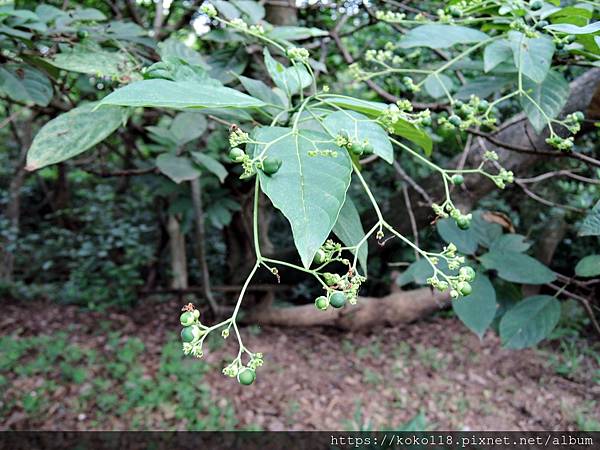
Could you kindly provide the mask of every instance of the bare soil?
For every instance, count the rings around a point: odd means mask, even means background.
[[[545,344],[542,348],[512,351],[502,349],[498,337],[489,331],[481,341],[456,319],[438,316],[415,324],[374,329],[367,333],[342,332],[332,329],[286,329],[254,326],[242,328],[246,347],[265,354],[265,365],[259,369],[257,382],[251,387],[243,387],[221,374],[222,361],[236,352],[235,339],[232,335],[223,347],[206,352],[205,358],[196,363],[215,365],[205,379],[215,398],[226,398],[234,404],[239,427],[256,426],[266,430],[394,429],[422,410],[430,430],[576,430],[582,418],[600,419],[600,374],[597,358],[582,356],[579,367],[566,375],[558,375],[555,361],[562,361],[556,343]],[[179,303],[169,302],[138,308],[134,313],[88,312],[75,307],[36,303],[4,305],[0,322],[0,335],[25,336],[67,330],[72,342],[84,342],[101,350],[106,341],[101,338],[89,339],[100,322],[110,321],[110,327],[128,336],[136,336],[143,340],[147,349],[142,364],[150,371],[156,370],[165,336],[178,329]],[[44,429],[77,429],[78,417],[63,417],[58,421],[48,420],[40,426]],[[27,417],[17,411],[9,417],[0,417],[0,428],[21,428],[27,424]],[[67,386],[64,396],[78,394]],[[115,430],[124,428],[114,424]]]

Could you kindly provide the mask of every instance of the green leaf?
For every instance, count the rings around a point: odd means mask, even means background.
[[[322,30],[318,28],[311,28],[292,26],[278,26],[268,33],[268,37],[275,39],[286,40],[290,41],[307,39],[313,37],[327,36],[329,35],[328,31]]]
[[[403,48],[422,47],[427,47],[437,49],[452,47],[457,44],[463,44],[480,42],[490,38],[486,34],[474,29],[455,25],[435,24],[429,24],[417,27],[411,30],[400,40],[399,47]]]
[[[198,66],[207,67],[207,65],[202,56],[197,52],[176,38],[172,37],[158,44],[159,54],[162,60],[177,58],[184,61],[189,64]]]
[[[495,239],[489,248],[491,252],[501,252],[508,251],[521,253],[526,251],[530,248],[530,244],[525,242],[525,237],[521,235],[517,234],[504,234]]]
[[[275,85],[291,96],[298,93],[303,89],[309,86],[312,82],[312,77],[303,65],[297,64],[291,67],[285,67],[271,56],[267,47],[264,47],[264,60],[268,71]]]
[[[258,174],[263,192],[270,198],[274,206],[279,209],[290,222],[295,243],[305,267],[309,267],[316,252],[327,238],[337,220],[346,197],[346,192],[350,183],[351,169],[350,159],[346,151],[336,146],[326,134],[307,130],[292,131],[292,129],[277,127],[265,127],[256,129],[254,140],[268,144],[255,146],[254,157],[264,152],[264,156],[273,156],[282,160],[282,166],[275,174],[268,176],[260,170]],[[307,152],[315,149],[337,151],[337,157],[310,157]]]
[[[480,257],[480,262],[489,270],[496,270],[500,277],[508,281],[527,284],[543,284],[556,280],[556,275],[550,269],[537,260],[525,254],[511,251],[501,251],[503,252],[490,251]]]
[[[256,1],[252,0],[231,0],[234,5],[247,17],[250,24],[256,24],[265,17],[265,9],[263,5]]]
[[[493,94],[503,90],[508,85],[514,82],[514,76],[509,76],[495,75],[493,76],[481,76],[473,80],[469,81],[464,85],[459,88],[455,95],[455,99],[469,99],[471,95],[475,95],[481,98],[486,98]]]
[[[548,119],[555,119],[563,108],[568,98],[570,89],[568,83],[560,73],[552,70],[551,69],[542,83],[536,83],[526,78],[523,81],[523,87],[525,91],[529,93],[534,102],[525,96],[521,96],[520,100],[521,105],[534,129],[539,133],[548,125]]]
[[[471,284],[473,289],[470,295],[453,300],[452,305],[454,311],[463,323],[481,339],[493,320],[495,316],[497,308],[495,291],[490,281],[485,275],[478,273],[476,279]]]
[[[52,85],[46,75],[32,67],[14,64],[5,64],[0,69],[0,93],[1,93],[16,101],[26,103],[33,103],[44,106],[48,105],[53,95]]]
[[[508,35],[512,50],[515,66],[526,76],[535,82],[539,83],[543,82],[550,68],[551,63],[555,48],[553,41],[548,36],[543,36],[539,38],[527,38],[523,33],[515,31],[510,31]]]
[[[280,89],[276,88],[274,90],[261,81],[249,78],[240,75],[238,78],[247,92],[252,96],[264,102],[268,105],[275,105],[273,106],[266,106],[265,110],[274,116],[283,111],[282,108],[287,108],[287,98]],[[280,120],[285,120],[289,115],[285,113],[280,115]],[[281,93],[280,97],[277,92]]]
[[[600,235],[600,202],[599,200],[583,221],[579,230],[579,236],[596,236]]]
[[[403,119],[399,119],[393,126],[393,133],[406,139],[420,146],[424,150],[427,155],[431,155],[433,144],[432,139],[425,131],[415,126],[409,122]],[[376,102],[344,97],[327,97],[327,101],[341,107],[362,113],[373,118],[379,117],[383,111],[387,109],[388,105],[384,103]]]
[[[116,90],[101,101],[100,105],[112,105],[182,109],[191,108],[252,108],[264,106],[263,102],[233,89],[219,86],[205,86],[198,83],[182,81],[173,81],[161,79],[149,79],[133,83]]]
[[[342,242],[345,246],[350,247],[355,246],[364,238],[365,234],[358,212],[351,198],[347,196],[332,231]],[[359,249],[357,258],[364,273],[367,274],[368,244],[366,240]]]
[[[120,78],[126,73],[132,70],[132,65],[127,54],[116,51],[113,52],[105,50],[95,43],[87,42],[84,44],[77,44],[71,50],[57,54],[52,58],[46,59],[49,63],[56,67],[69,71],[101,76],[115,77]]]
[[[222,184],[228,174],[226,169],[218,160],[211,156],[204,153],[198,152],[191,152],[193,159],[198,163],[205,167],[208,171],[212,173],[218,178]]]
[[[328,115],[324,122],[325,128],[331,133],[333,138],[344,129],[352,139],[357,140],[361,142],[366,140],[375,147],[373,152],[390,164],[394,161],[393,148],[387,134],[381,126],[367,117],[359,113],[352,111],[336,111]]]
[[[228,20],[238,19],[241,15],[241,13],[235,6],[231,1],[217,0],[211,0],[211,2],[217,9],[220,14]]]
[[[173,153],[165,153],[160,155],[156,159],[156,166],[162,173],[178,184],[184,181],[192,180],[200,176],[200,172],[192,163],[189,158],[177,156]]]
[[[489,248],[498,237],[502,235],[502,226],[499,224],[485,220],[483,211],[474,211],[472,214],[473,216],[470,228],[479,244]]]
[[[180,146],[198,138],[207,130],[207,122],[204,114],[196,112],[183,112],[176,115],[172,121],[169,128],[175,139],[177,144]]]
[[[443,97],[452,92],[454,84],[451,78],[446,75],[442,74],[431,74],[426,77],[424,83],[424,87],[428,94],[434,98],[438,98]]]
[[[80,154],[103,140],[115,131],[127,119],[127,110],[123,108],[111,107],[94,110],[96,103],[87,103],[60,115],[44,125],[35,137],[27,154],[27,170],[34,170],[69,159]]]
[[[513,53],[511,45],[509,41],[505,39],[500,39],[502,40],[497,40],[486,46],[484,50],[484,71],[488,72],[492,70],[501,63],[506,61],[511,58]]]
[[[598,22],[591,23],[585,26],[578,26],[571,24],[566,23],[560,24],[554,24],[548,25],[543,28],[546,30],[555,31],[573,35],[592,34],[600,31],[600,21],[596,21]]]
[[[595,254],[593,255],[589,255],[581,259],[577,264],[575,268],[575,272],[577,276],[586,277],[594,277],[600,275],[600,254]]]
[[[463,230],[458,227],[453,219],[449,218],[438,220],[437,225],[437,230],[441,237],[448,243],[453,243],[457,248],[459,252],[469,255],[473,254],[476,252],[478,245],[475,234],[472,229]]]
[[[422,258],[409,265],[409,267],[396,279],[396,283],[401,287],[412,282],[419,285],[426,285],[429,277],[433,276],[434,271],[430,263],[424,258]],[[441,259],[437,265],[437,268],[447,274],[454,275],[458,272],[455,270],[453,271],[449,269],[445,260]]]
[[[522,349],[528,347],[534,346],[549,335],[555,327],[559,320],[561,311],[560,304],[555,298],[545,295],[540,295],[527,298],[520,302],[506,313],[502,318],[500,322],[500,336],[503,347],[513,349]]]

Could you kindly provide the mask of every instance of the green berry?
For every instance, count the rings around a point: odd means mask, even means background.
[[[583,122],[584,118],[585,118],[584,114],[580,111],[573,112],[574,116],[578,122]]]
[[[363,147],[362,145],[363,153],[365,155],[370,155],[374,153],[374,146],[369,143],[364,143]]]
[[[461,229],[464,230],[466,230],[470,228],[470,221],[468,217],[464,216],[461,216],[456,219],[457,226]]]
[[[327,309],[329,305],[329,303],[326,297],[324,296],[319,296],[315,301],[315,306],[318,310],[322,310],[323,311]]]
[[[543,2],[540,0],[535,0],[531,2],[530,5],[531,10],[535,11],[540,10],[543,6]]]
[[[561,50],[562,49],[564,48],[564,43],[562,42],[556,42],[555,44],[557,49]]]
[[[463,278],[468,282],[472,282],[475,280],[476,274],[473,268],[472,268],[468,266],[463,266],[459,271],[459,275]]]
[[[462,185],[464,182],[464,178],[463,176],[459,174],[454,174],[451,179],[453,184],[457,186]]]
[[[549,25],[549,22],[545,20],[540,20],[542,21],[537,22],[535,26],[536,29],[541,30],[548,25]]]
[[[574,35],[570,35],[566,36],[566,38],[567,42],[572,43],[578,38]]]
[[[344,306],[346,302],[346,297],[344,293],[340,292],[334,292],[331,296],[329,300],[329,303],[335,308],[340,308]]]
[[[274,157],[267,157],[262,163],[263,167],[263,171],[266,175],[270,176],[276,173],[280,168],[282,164],[282,160],[278,158]]]
[[[431,117],[425,117],[421,119],[420,123],[424,126],[430,126],[432,124],[432,120]]]
[[[189,343],[197,341],[202,335],[202,330],[196,325],[191,325],[193,326],[188,326],[184,328],[181,332],[181,337],[183,341]]]
[[[486,112],[489,107],[489,102],[486,100],[481,100],[478,105],[477,107],[479,112]]]
[[[89,32],[85,30],[78,30],[77,33],[77,37],[82,40],[87,38],[88,36],[89,38]]]
[[[188,327],[194,323],[196,318],[193,312],[187,311],[183,313],[182,313],[180,317],[180,322],[182,326],[187,327]]]
[[[450,13],[454,18],[458,18],[462,16],[462,11],[456,6],[451,6],[449,9]]]
[[[234,147],[236,148],[231,149],[228,156],[232,162],[241,162],[245,156],[245,152],[241,149],[237,147]]]
[[[462,122],[461,118],[458,116],[454,114],[448,118],[448,122],[455,126],[460,126],[460,125]]]
[[[316,253],[313,259],[313,264],[319,266],[325,263],[326,261],[326,256],[325,252],[321,249],[319,249]]]
[[[239,373],[238,371],[237,378],[239,383],[243,385],[250,385],[254,382],[256,378],[256,374],[254,370],[249,368],[242,368]]]
[[[466,296],[472,293],[472,288],[471,286],[468,282],[464,281],[458,283],[457,288],[461,295]]]
[[[354,143],[350,148],[352,153],[357,156],[359,156],[363,155],[364,151],[364,147],[358,143]]]

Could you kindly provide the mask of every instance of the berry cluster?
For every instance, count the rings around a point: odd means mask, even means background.
[[[206,327],[201,324],[199,319],[200,315],[199,311],[188,304],[186,311],[181,314],[180,319],[180,324],[184,327],[181,332],[181,336],[183,343],[183,351],[185,355],[190,354],[196,357],[201,358],[203,355],[202,344],[207,333],[206,331]]]
[[[448,117],[441,116],[438,121],[440,125],[448,129],[453,129],[457,127],[463,130],[473,126],[485,126],[491,128],[495,126],[496,120],[493,116],[493,110],[490,106],[489,102],[472,94],[468,102],[457,100],[453,105],[453,113]]]
[[[372,144],[366,139],[361,142],[357,139],[351,138],[346,130],[341,130],[336,137],[335,142],[339,147],[345,148],[352,154],[357,156],[368,155],[373,154],[374,148]]]
[[[266,175],[270,176],[276,173],[282,165],[282,160],[276,157],[271,156],[261,159],[253,159],[242,149],[237,146],[251,142],[248,133],[242,131],[238,126],[233,127],[229,137],[230,144],[233,148],[229,152],[228,157],[232,162],[242,164],[243,170],[242,179],[250,177],[255,174],[257,169],[262,170]]]
[[[222,370],[223,374],[232,378],[237,377],[238,382],[243,385],[250,385],[256,380],[256,369],[264,364],[262,353],[254,353],[252,356],[248,364],[244,366],[239,358],[238,358],[228,365]]]
[[[444,274],[434,267],[434,275],[427,279],[427,283],[442,293],[449,289],[451,298],[455,299],[461,296],[466,296],[472,293],[472,288],[471,283],[475,280],[476,276],[474,269],[468,266],[460,266],[465,262],[465,258],[456,254],[457,249],[455,245],[451,243],[439,254],[447,263],[449,269],[453,271],[458,270],[458,275],[453,276]],[[428,259],[434,266],[438,264],[439,260],[436,256]],[[438,273],[442,273],[443,280],[439,280]]]

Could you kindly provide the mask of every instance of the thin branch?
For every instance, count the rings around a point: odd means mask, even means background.
[[[394,160],[393,165],[399,176],[407,183],[418,193],[419,193],[426,203],[429,204],[433,203],[432,199],[424,189],[412,178],[406,173],[398,162]]]
[[[517,178],[516,181],[521,183],[528,184],[540,182],[547,179],[556,177],[560,176],[564,176],[583,182],[593,184],[600,184],[600,180],[586,177],[579,175],[568,170],[558,170],[541,174],[537,176],[529,178]]]
[[[93,175],[104,178],[119,177],[136,176],[145,175],[151,173],[158,173],[158,169],[155,167],[148,167],[150,168],[138,169],[124,170],[109,172],[97,171],[92,169],[84,168],[79,168],[82,170]]]
[[[413,240],[416,247],[419,247],[419,243],[418,232],[416,222],[412,208],[407,186],[404,182],[402,188],[405,205],[408,213],[413,235]],[[418,251],[415,249],[414,251],[416,260],[419,260],[420,256]]]
[[[583,306],[587,313],[590,319],[597,334],[600,335],[600,325],[596,319],[595,315],[591,306],[588,299],[586,298],[570,292],[562,288],[551,283],[546,284],[553,289],[557,291],[561,291],[563,295],[574,299],[579,301]]]
[[[515,180],[515,184],[519,186],[524,191],[526,195],[535,200],[547,206],[559,208],[576,212],[584,214],[585,210],[568,205],[564,205],[553,202],[542,197],[528,189],[525,184]]]

